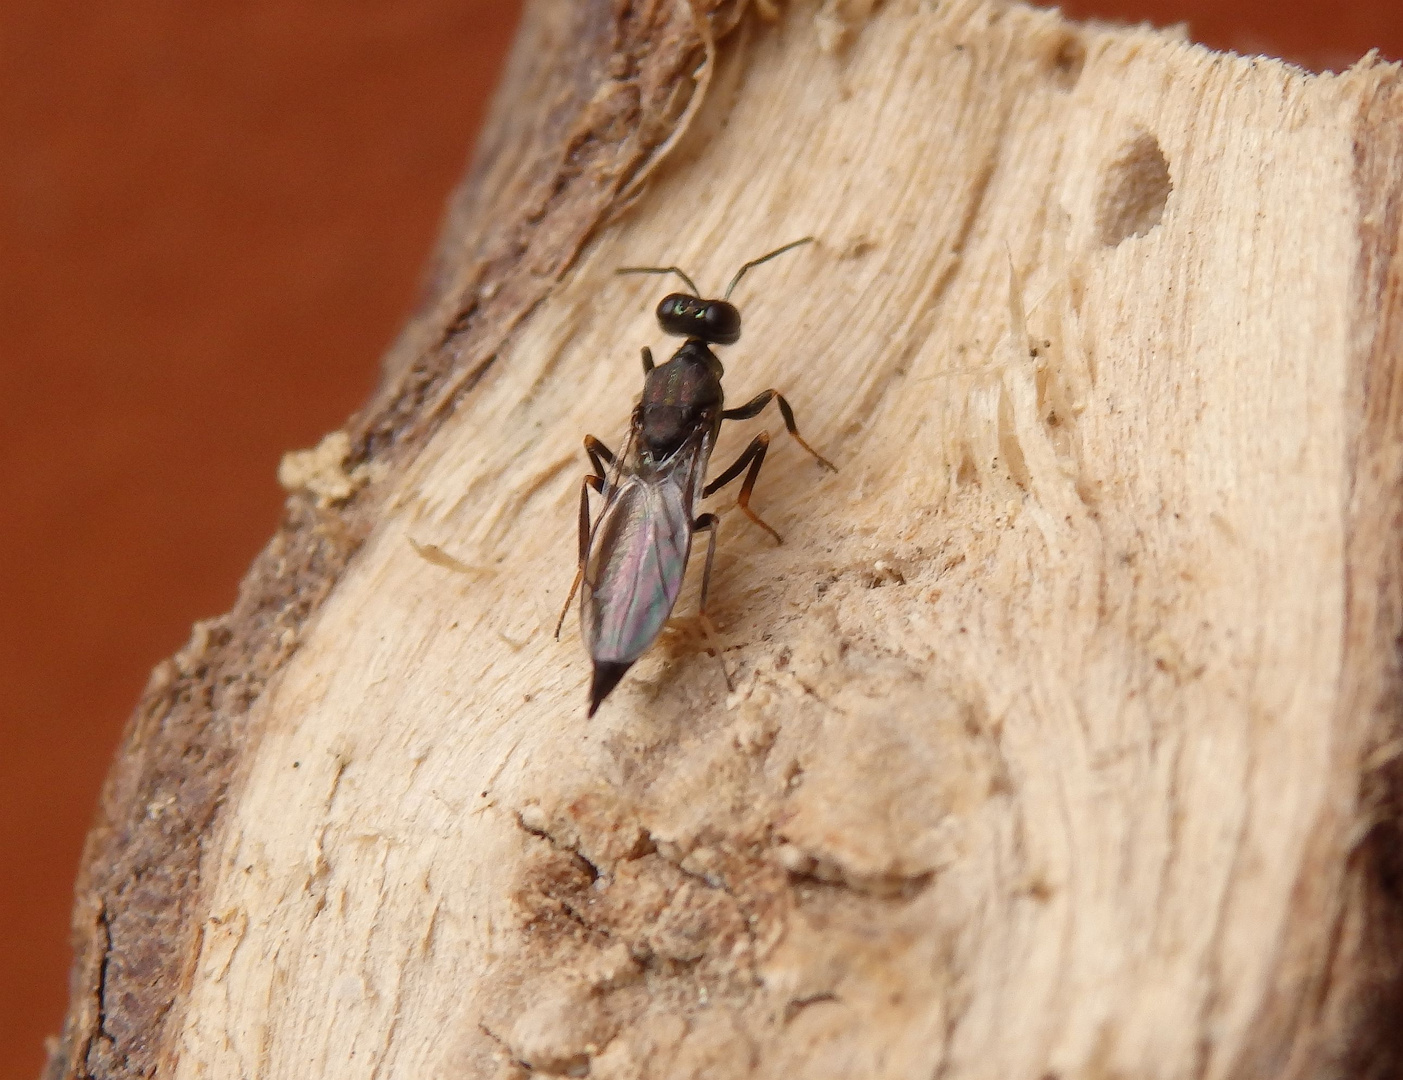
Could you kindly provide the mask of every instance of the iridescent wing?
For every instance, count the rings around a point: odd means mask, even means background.
[[[642,467],[632,445],[628,446],[606,488],[606,503],[593,529],[582,582],[582,629],[586,645],[596,666],[605,665],[627,667],[653,643],[673,609],[682,584],[691,547],[693,515],[711,444],[710,432],[700,432],[660,467]]]

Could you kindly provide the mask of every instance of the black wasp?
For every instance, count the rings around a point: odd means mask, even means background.
[[[581,630],[593,664],[589,716],[660,633],[680,592],[694,532],[709,533],[700,604],[703,620],[716,540],[717,516],[698,512],[701,500],[745,473],[738,500],[739,509],[780,543],[780,535],[749,508],[749,499],[769,444],[768,432],[759,432],[739,458],[709,484],[703,480],[722,421],[754,418],[774,399],[790,435],[825,468],[837,470],[800,437],[791,406],[776,389],[767,389],[736,409],[723,409],[722,365],[709,346],[734,344],[740,337],[741,315],[728,297],[749,270],[813,239],[807,236],[742,265],[720,299],[703,299],[694,282],[678,267],[625,267],[619,274],[676,274],[692,291],[667,295],[655,310],[662,331],[687,339],[667,362],[656,367],[649,347],[642,348],[645,383],[622,451],[617,456],[590,434],[583,441],[595,472],[583,479],[579,520],[579,568],[556,629],[557,638],[575,591],[581,586]],[[591,526],[589,488],[605,497],[598,520]]]

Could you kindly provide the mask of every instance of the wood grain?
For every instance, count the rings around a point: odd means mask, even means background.
[[[659,4],[638,25],[609,23],[604,9],[537,4],[482,160],[447,233],[433,300],[400,344],[380,400],[353,426],[345,469],[370,468],[370,483],[340,511],[304,494],[242,609],[185,653],[131,738],[91,860],[94,984],[140,976],[112,929],[149,911],[119,895],[133,851],[198,883],[163,882],[172,926],[122,931],[142,949],[157,941],[183,966],[161,1009],[125,1013],[132,1041],[160,1032],[147,1059],[179,1075],[1004,1076],[1309,1076],[1343,1066],[1384,1075],[1398,1043],[1384,1019],[1395,1000],[1399,431],[1395,381],[1399,288],[1395,68],[1367,63],[1334,78],[1208,51],[1161,32],[1071,26],[1053,13],[987,0],[938,5],[795,7],[774,23]],[[735,693],[684,626],[662,640],[587,724],[585,657],[549,632],[571,575],[582,434],[618,441],[639,385],[637,348],[662,344],[651,318],[659,283],[615,277],[616,266],[675,261],[708,286],[751,257],[805,233],[820,242],[756,271],[739,293],[746,333],[723,357],[735,401],[775,385],[794,403],[805,435],[842,470],[826,476],[776,429],[754,504],[787,539],[780,548],[725,506],[713,597]],[[181,845],[142,847],[164,828],[152,775],[183,777],[182,716],[218,733],[191,800],[175,794]],[[723,436],[719,462],[741,449],[755,426]]]

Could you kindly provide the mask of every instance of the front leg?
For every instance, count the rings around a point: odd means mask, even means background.
[[[836,473],[836,467],[816,451],[803,439],[799,433],[792,408],[785,398],[774,388],[764,391],[748,402],[733,409],[723,410],[720,417],[724,420],[741,420],[756,417],[773,399],[777,400],[787,431],[821,466]]]

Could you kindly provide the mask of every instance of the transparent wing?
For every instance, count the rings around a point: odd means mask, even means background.
[[[691,547],[693,510],[710,440],[701,437],[680,449],[661,470],[641,470],[623,462],[612,478],[605,505],[593,531],[582,583],[582,629],[589,652],[595,662],[632,663],[656,639],[677,601]]]

